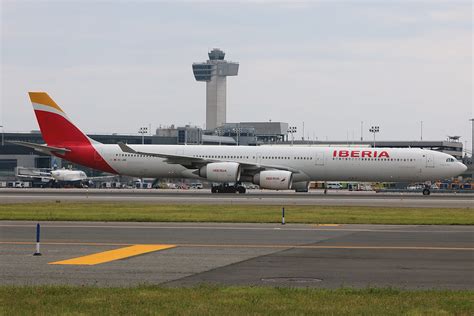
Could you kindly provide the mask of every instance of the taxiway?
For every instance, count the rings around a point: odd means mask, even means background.
[[[101,286],[127,286],[141,284],[160,284],[168,286],[191,286],[204,283],[234,285],[303,286],[331,288],[346,287],[388,287],[419,289],[474,289],[472,266],[474,255],[474,226],[331,225],[327,226],[306,225],[178,223],[102,223],[80,222],[42,222],[42,256],[32,256],[34,249],[35,223],[27,222],[4,221],[0,223],[1,284],[91,284]],[[96,254],[111,256],[105,251],[125,249],[135,245],[155,245],[159,250],[93,265],[77,264],[60,264],[65,260]]]

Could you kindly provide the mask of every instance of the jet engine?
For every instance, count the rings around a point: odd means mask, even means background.
[[[215,163],[210,163],[204,166],[199,169],[199,176],[206,178],[210,181],[219,182],[236,182],[240,180],[241,169],[240,164],[233,162],[217,162]]]
[[[253,179],[254,184],[259,184],[260,188],[276,190],[286,190],[291,188],[292,184],[292,173],[288,171],[276,170],[270,170],[266,171],[263,171],[255,175]]]

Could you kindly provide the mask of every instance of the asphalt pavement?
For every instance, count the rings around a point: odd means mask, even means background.
[[[111,202],[116,203],[125,202],[132,203],[136,202],[147,203],[176,204],[241,204],[264,205],[329,205],[342,206],[411,207],[436,208],[440,207],[467,208],[474,208],[474,194],[447,194],[441,193],[424,196],[420,193],[391,193],[355,192],[334,190],[324,194],[322,190],[313,190],[307,193],[298,193],[290,191],[278,191],[252,190],[245,194],[213,194],[208,190],[163,190],[149,189],[145,190],[135,189],[117,189],[113,190],[101,189],[0,189],[0,203],[46,202],[57,201],[82,202]]]
[[[41,227],[42,233],[41,256],[32,256],[35,249],[35,222],[2,221],[0,225],[0,284],[66,284],[108,286],[128,286],[140,284],[160,284],[166,286],[194,286],[200,284],[249,285],[311,287],[335,288],[342,287],[388,287],[418,289],[474,289],[474,226],[374,225],[311,225],[180,223],[103,223],[81,222],[43,222]],[[165,249],[93,265],[58,265],[50,263],[126,248],[135,245],[150,245],[166,245]]]

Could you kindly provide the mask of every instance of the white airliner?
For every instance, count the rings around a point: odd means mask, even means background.
[[[89,185],[91,181],[98,180],[102,180],[115,177],[116,176],[110,176],[88,177],[84,171],[80,170],[64,169],[66,168],[58,169],[35,169],[17,167],[16,176],[22,178],[36,179],[40,179],[44,182],[49,181],[50,186],[59,187],[64,185],[68,186],[83,187],[86,185]]]
[[[51,175],[53,179],[57,181],[68,182],[80,182],[84,181],[89,180],[87,175],[84,171],[80,170],[58,169],[51,171]]]
[[[265,189],[281,190],[294,189],[299,190],[307,188],[309,181],[328,181],[419,182],[450,178],[459,175],[468,168],[449,154],[424,149],[320,147],[256,146],[155,145],[102,144],[91,139],[79,130],[69,119],[60,107],[45,92],[29,92],[45,145],[23,142],[16,143],[86,166],[111,173],[138,177],[161,178],[197,178],[213,182],[228,183],[252,182]],[[237,192],[244,193],[246,189],[242,186],[235,186]],[[422,194],[430,194],[428,186]],[[213,192],[219,189],[214,187]]]

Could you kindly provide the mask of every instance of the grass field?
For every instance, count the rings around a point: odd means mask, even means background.
[[[335,290],[255,287],[223,287],[165,288],[154,286],[145,286],[129,288],[111,288],[54,286],[20,287],[2,286],[0,290],[0,315],[56,315],[60,314],[73,315],[148,315],[152,314],[167,315],[341,315],[357,314],[362,315],[472,315],[474,311],[474,291],[444,291],[440,290],[420,291],[409,291],[389,289],[339,289]]]
[[[252,205],[165,205],[126,203],[34,203],[0,205],[0,220],[68,221],[109,221],[150,222],[211,222],[276,223],[281,221],[281,209],[276,206]],[[474,212],[472,208],[459,209],[437,208],[415,208],[324,206],[286,206],[285,217],[287,223],[340,224],[448,224],[474,225]]]

